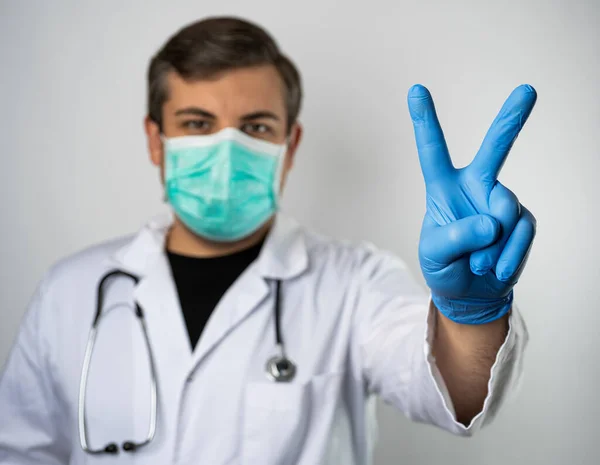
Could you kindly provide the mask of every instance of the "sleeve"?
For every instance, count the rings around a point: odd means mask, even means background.
[[[517,309],[513,307],[509,321],[510,327],[507,337],[500,349],[491,370],[487,396],[482,410],[467,427],[457,422],[450,396],[431,352],[432,338],[435,333],[436,315],[430,303],[430,299],[416,283],[403,262],[390,255],[379,253],[369,255],[362,265],[359,274],[359,288],[354,317],[353,345],[357,353],[357,359],[369,394],[377,394],[387,403],[397,407],[411,420],[436,426],[457,435],[469,436],[492,420],[508,396],[516,390],[522,373],[523,354],[528,338],[526,327]]]
[[[0,462],[4,465],[66,464],[69,460],[68,444],[61,435],[61,429],[58,423],[59,408],[47,362],[48,346],[43,340],[44,327],[40,324],[40,320],[47,312],[49,303],[42,283],[36,290],[21,324],[18,334],[3,370],[0,375]]]

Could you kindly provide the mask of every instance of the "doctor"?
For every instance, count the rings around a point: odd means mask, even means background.
[[[518,382],[528,333],[513,303],[513,288],[522,271],[535,233],[535,218],[496,177],[536,100],[535,90],[520,86],[508,98],[470,166],[460,170],[453,168],[429,91],[415,85],[407,96],[427,191],[427,202],[419,248],[420,264],[431,294],[423,293],[400,260],[369,245],[349,245],[312,233],[276,211],[302,135],[298,117],[302,93],[298,71],[266,32],[255,25],[233,18],[212,18],[189,25],[173,36],[151,61],[148,76],[148,114],[145,123],[150,159],[159,169],[173,214],[152,220],[135,235],[95,246],[57,263],[42,280],[32,300],[0,379],[0,463],[8,465],[105,463],[110,464],[369,464],[373,447],[373,398],[377,394],[412,419],[467,437],[489,422]]]

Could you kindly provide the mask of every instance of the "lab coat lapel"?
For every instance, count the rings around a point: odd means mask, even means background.
[[[167,257],[161,252],[151,266],[147,275],[142,278],[134,292],[135,299],[144,311],[149,334],[150,341],[156,341],[152,345],[155,355],[158,373],[162,375],[167,374],[171,377],[179,372],[184,373],[189,369],[191,358],[191,350],[187,331],[180,305],[176,287],[172,277]]]
[[[307,267],[308,261],[306,249],[302,236],[296,223],[283,215],[279,214],[266,240],[258,259],[247,268],[224,295],[213,312],[201,336],[193,356],[193,363],[196,367],[225,337],[248,317],[269,296],[273,289],[272,282],[277,279],[282,280],[294,277],[302,273]]]
[[[193,354],[193,365],[196,366],[235,328],[269,295],[269,289],[267,284],[255,270],[256,265],[252,265],[235,281],[221,299],[212,313],[203,331]]]
[[[165,240],[168,229],[172,223],[172,214],[167,214],[154,219],[139,232],[132,242],[117,252],[114,258],[119,268],[139,276],[140,280],[134,290],[134,298],[143,310],[158,373],[160,379],[168,379],[179,378],[178,374],[186,372],[190,365],[191,353],[186,327],[180,307],[178,295],[164,248]]]

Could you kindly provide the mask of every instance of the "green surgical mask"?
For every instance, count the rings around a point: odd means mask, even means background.
[[[278,208],[281,175],[287,144],[279,145],[253,138],[235,128],[226,128],[215,134],[198,136],[188,136],[164,139],[165,155],[165,182],[166,196],[175,213],[185,226],[199,236],[213,241],[230,242],[244,238],[256,231],[270,219]]]

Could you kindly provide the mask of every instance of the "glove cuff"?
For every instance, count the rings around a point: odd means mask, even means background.
[[[475,325],[483,324],[491,322],[501,318],[508,313],[511,308],[513,300],[513,290],[504,298],[492,300],[484,299],[465,299],[461,300],[432,295],[432,299],[435,305],[440,312],[449,319],[457,323]]]

